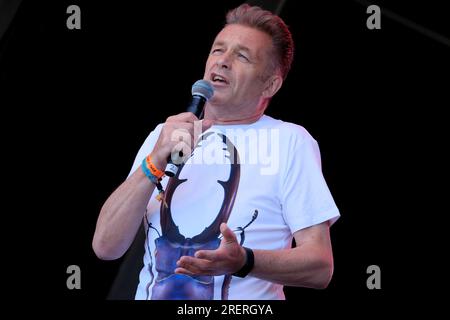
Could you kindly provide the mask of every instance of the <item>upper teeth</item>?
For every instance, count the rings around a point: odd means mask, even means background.
[[[216,81],[217,80],[224,81],[226,80],[222,77],[217,75],[215,76],[214,76],[213,80]]]

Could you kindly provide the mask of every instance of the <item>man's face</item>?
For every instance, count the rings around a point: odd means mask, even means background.
[[[251,108],[257,105],[264,89],[267,78],[270,71],[270,54],[272,47],[272,41],[270,36],[256,29],[242,25],[232,24],[225,27],[217,36],[214,42],[206,64],[204,79],[211,82],[214,87],[215,91],[213,98],[208,102],[213,105],[224,106],[233,109]]]

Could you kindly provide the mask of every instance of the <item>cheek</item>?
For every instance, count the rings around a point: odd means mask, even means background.
[[[205,67],[205,72],[207,72],[214,64],[214,58],[211,56],[209,56],[206,62]]]
[[[243,74],[237,76],[238,82],[238,87],[241,92],[242,90],[242,94],[249,93],[247,92],[252,91],[255,84],[256,79],[252,78],[245,74]]]

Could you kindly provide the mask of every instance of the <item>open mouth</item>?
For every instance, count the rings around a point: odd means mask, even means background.
[[[229,83],[228,79],[220,75],[213,73],[211,75],[211,81],[216,84],[229,84]]]

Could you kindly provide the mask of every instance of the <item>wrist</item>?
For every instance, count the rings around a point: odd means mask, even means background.
[[[243,250],[245,254],[245,261],[241,268],[239,270],[232,274],[234,276],[243,278],[247,276],[252,270],[254,266],[254,254],[252,249],[245,247],[241,247],[241,250]]]
[[[152,159],[152,162],[159,170],[164,171],[165,168],[167,164],[167,159],[164,159],[164,157],[160,157],[158,153],[154,152],[153,151],[150,155]]]

